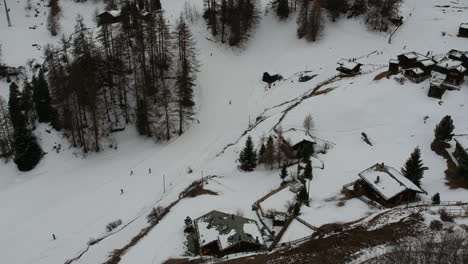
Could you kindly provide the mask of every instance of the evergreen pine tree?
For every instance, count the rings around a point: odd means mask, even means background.
[[[432,197],[432,203],[435,205],[439,205],[440,203],[440,195],[441,194],[437,193],[433,196]]]
[[[435,137],[435,142],[441,143],[442,142],[447,142],[453,139],[453,132],[454,128],[453,121],[449,115],[446,115],[436,127],[434,131]]]
[[[37,78],[33,78],[33,96],[35,108],[36,112],[38,116],[38,121],[42,123],[48,123],[52,121],[52,114],[51,101],[48,84],[45,78],[43,70],[40,70]]]
[[[307,159],[306,161],[306,165],[305,167],[303,176],[305,179],[312,180],[313,176],[312,171],[312,167],[310,159]]]
[[[311,5],[309,4],[309,0],[300,0],[301,2],[299,8],[299,14],[297,20],[298,27],[297,32],[297,34],[298,38],[302,38],[307,34],[309,26],[308,22],[309,18],[309,10]]]
[[[305,187],[303,188],[302,188],[300,192],[297,194],[297,198],[296,199],[303,204],[307,206],[309,206],[309,196]]]
[[[403,168],[402,169],[402,174],[416,185],[419,187],[421,186],[421,179],[423,178],[424,172],[427,168],[428,167],[424,167],[424,165],[421,159],[421,155],[419,147],[417,147],[413,152],[410,157],[406,162]]]
[[[262,163],[264,162],[263,158],[266,148],[265,144],[263,142],[260,147],[258,155],[259,161],[257,162]]]
[[[176,45],[178,52],[178,64],[176,84],[179,122],[179,134],[182,134],[184,130],[183,126],[186,120],[192,120],[193,114],[193,108],[195,104],[193,100],[193,90],[196,74],[198,70],[199,64],[196,57],[197,53],[196,44],[193,36],[183,17],[181,16],[176,26],[175,38],[176,40]]]
[[[280,172],[280,175],[279,175],[283,182],[284,182],[284,180],[287,176],[288,178],[288,173],[286,164],[283,164],[282,168]]]
[[[246,141],[244,149],[241,151],[239,159],[241,165],[240,168],[245,171],[250,171],[254,170],[256,166],[257,158],[253,145],[252,139],[249,135]]]
[[[21,102],[21,95],[19,91],[19,87],[13,82],[10,86],[10,92],[9,107],[10,117],[13,125],[14,133],[14,160],[17,166],[20,171],[30,171],[37,165],[42,157],[43,152],[37,141],[36,137],[34,135],[28,128],[22,111]]]
[[[269,136],[267,142],[265,149],[265,151],[262,158],[262,161],[271,166],[270,167],[272,170],[273,168],[273,167],[275,159],[275,147],[273,139],[271,136]]]
[[[289,0],[277,0],[276,7],[276,13],[277,15],[280,19],[284,19],[288,18],[290,13]]]

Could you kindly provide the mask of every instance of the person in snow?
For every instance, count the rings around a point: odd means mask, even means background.
[[[124,194],[124,190],[122,189],[119,190],[121,191],[120,194],[123,195]]]
[[[130,175],[133,175],[133,171],[132,169]]]
[[[55,234],[52,234],[53,240],[56,240],[56,238]]]
[[[231,99],[229,102],[229,105],[231,105]]]
[[[149,168],[149,174],[151,174],[152,170],[151,172],[151,168]]]

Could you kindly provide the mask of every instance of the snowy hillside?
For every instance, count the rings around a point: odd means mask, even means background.
[[[262,166],[250,173],[239,171],[236,161],[248,135],[252,136],[257,148],[262,136],[270,134],[279,121],[283,129],[301,128],[304,117],[310,113],[316,122],[312,135],[334,146],[325,154],[318,155],[324,166],[314,164],[314,178],[311,183],[310,207],[303,207],[301,218],[316,227],[329,223],[354,221],[377,211],[355,198],[340,204],[342,186],[356,179],[359,172],[378,162],[400,169],[415,147],[421,147],[423,162],[428,168],[422,181],[422,187],[428,194],[424,200],[439,192],[443,201],[468,200],[467,189],[450,189],[445,183],[446,161],[431,150],[435,125],[446,115],[452,115],[457,134],[468,134],[468,86],[466,80],[460,91],[446,92],[442,101],[427,97],[430,82],[399,84],[393,77],[374,80],[377,74],[387,70],[389,60],[404,52],[415,51],[422,53],[444,54],[451,49],[468,50],[468,39],[456,38],[460,22],[468,22],[468,5],[464,1],[434,0],[405,0],[401,8],[405,22],[388,44],[389,34],[370,31],[360,19],[343,19],[327,24],[319,41],[312,43],[297,38],[295,18],[281,22],[270,12],[263,13],[269,0],[262,0],[262,17],[253,37],[247,42],[244,50],[228,47],[212,41],[202,18],[191,26],[199,49],[200,70],[195,91],[197,107],[196,120],[188,131],[172,141],[163,143],[139,136],[133,128],[111,135],[109,141],[118,144],[118,149],[107,148],[104,152],[87,154],[84,158],[60,133],[40,124],[35,131],[46,154],[35,170],[25,173],[19,172],[13,162],[0,165],[0,259],[2,263],[28,264],[64,263],[76,257],[75,263],[104,263],[115,249],[122,248],[147,225],[146,217],[154,206],[166,206],[179,198],[179,193],[201,176],[216,175],[205,187],[219,195],[204,195],[180,201],[157,226],[123,255],[119,263],[161,263],[170,258],[178,258],[185,254],[184,220],[186,216],[196,218],[212,210],[242,214],[247,218],[257,219],[252,204],[280,184],[279,170],[270,170]],[[45,26],[45,16],[34,17],[34,11],[24,11],[25,1],[8,1],[13,27],[7,27],[2,7],[0,13],[0,39],[5,63],[14,66],[24,65],[29,58],[42,59],[42,50],[38,48],[59,41],[59,37],[51,37]],[[89,0],[84,3],[62,0],[61,29],[64,34],[72,34],[76,14],[82,14],[90,26],[96,9],[103,11],[103,4]],[[336,77],[326,85],[321,84],[337,75],[336,62],[343,58],[357,58],[363,65],[363,75],[345,78]],[[183,9],[185,0],[161,0],[168,19],[173,23]],[[263,72],[281,73],[285,79],[268,89],[261,79]],[[288,231],[286,238],[296,239],[311,234],[299,226],[297,231]],[[299,75],[306,70],[318,76],[307,82],[298,82]],[[124,223],[111,233],[106,231],[106,224],[119,219]],[[314,91],[317,86],[323,94],[317,93],[291,108],[301,97]],[[0,80],[0,95],[7,97],[9,84]],[[372,148],[361,140],[361,132],[368,134],[373,143]],[[32,0],[40,14],[44,12],[45,2]],[[203,0],[190,0],[200,13],[203,7]],[[440,8],[435,5],[459,5],[466,9]],[[103,238],[99,243],[87,247],[89,240]],[[62,144],[62,150],[58,154],[53,147]],[[261,115],[264,119],[255,123],[256,118]]]

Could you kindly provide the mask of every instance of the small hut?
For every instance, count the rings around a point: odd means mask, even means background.
[[[468,38],[468,23],[462,23],[459,28],[459,31],[458,36],[461,37]]]
[[[355,75],[360,74],[360,69],[362,65],[363,64],[354,61],[344,60],[340,60],[338,63],[339,66],[336,70],[346,75],[350,75],[351,76]]]
[[[314,146],[316,143],[314,139],[308,134],[304,131],[299,130],[297,129],[291,128],[291,129],[284,131],[282,134],[283,141],[287,142],[290,146],[292,151],[293,156],[297,156],[301,151],[307,151],[310,153],[314,153]]]
[[[431,76],[428,74],[420,68],[418,67],[419,68],[414,68],[406,70],[404,73],[405,76],[411,81],[415,83],[419,83],[425,80]]]

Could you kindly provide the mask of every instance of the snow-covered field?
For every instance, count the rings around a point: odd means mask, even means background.
[[[246,217],[256,219],[251,204],[280,184],[279,172],[260,168],[251,173],[240,172],[235,162],[246,138],[217,156],[226,145],[236,141],[253,119],[265,109],[302,95],[319,83],[335,75],[336,62],[342,58],[356,58],[378,51],[360,60],[368,73],[358,77],[343,79],[326,86],[335,89],[327,94],[307,99],[287,114],[281,125],[285,128],[300,128],[306,114],[311,113],[316,121],[313,135],[336,144],[326,155],[320,155],[326,169],[314,169],[314,178],[311,184],[311,207],[303,209],[304,219],[315,225],[356,220],[373,211],[357,199],[348,201],[341,207],[337,206],[342,186],[354,180],[359,172],[380,161],[399,169],[415,147],[420,146],[425,165],[429,167],[421,186],[431,195],[439,191],[442,200],[467,200],[467,190],[450,190],[445,184],[445,161],[430,150],[434,126],[447,114],[452,115],[457,133],[468,133],[468,117],[465,113],[468,100],[468,85],[464,85],[461,91],[445,93],[442,105],[427,96],[429,83],[399,85],[393,78],[373,81],[390,59],[405,51],[444,53],[451,49],[468,49],[468,40],[455,37],[459,24],[468,17],[468,11],[436,8],[434,4],[448,4],[448,0],[406,0],[402,8],[406,22],[388,45],[388,34],[369,32],[361,21],[344,19],[326,25],[322,38],[316,44],[296,39],[296,21],[279,22],[272,14],[264,15],[253,37],[243,51],[230,49],[207,40],[208,33],[202,19],[191,27],[197,39],[202,64],[196,92],[199,124],[195,123],[187,133],[168,143],[158,143],[138,137],[133,129],[113,135],[119,150],[108,150],[82,158],[57,133],[47,134],[43,125],[38,128],[43,148],[48,153],[36,169],[28,173],[19,173],[12,162],[0,165],[0,262],[17,264],[62,263],[78,255],[90,239],[103,236],[107,223],[119,219],[129,225],[89,249],[77,263],[102,263],[113,249],[122,247],[146,225],[145,217],[153,206],[170,204],[188,184],[204,175],[220,175],[205,188],[218,192],[217,196],[206,195],[182,201],[141,241],[124,256],[121,263],[160,263],[170,257],[184,255],[183,221],[187,215],[196,218],[214,209],[231,213],[241,212]],[[45,18],[24,17],[24,1],[9,1],[14,28],[6,27],[4,14],[0,12],[0,36],[5,62],[12,65],[22,65],[31,57],[40,58],[43,53],[30,45],[59,41],[50,37],[44,26]],[[81,3],[63,0],[62,31],[68,34],[72,32],[75,14],[82,13],[91,27],[94,10],[103,6],[90,1]],[[270,133],[284,106],[267,111],[269,117],[250,133],[257,144],[262,135]],[[264,71],[275,71],[287,78],[268,91],[260,80]],[[173,21],[182,9],[185,0],[163,0],[162,5]],[[298,83],[295,73],[309,69],[319,75],[307,83]],[[375,144],[371,147],[361,141],[360,132],[366,132]],[[52,148],[56,142],[65,146],[61,154],[53,153]],[[8,95],[7,83],[0,83],[0,95]],[[192,0],[193,4],[201,11],[202,0]],[[293,230],[287,235],[295,239],[300,236]],[[163,174],[166,180],[166,193],[163,192]],[[35,31],[28,28],[33,25],[39,26]],[[263,7],[270,1],[262,0]],[[194,172],[187,174],[189,166]],[[430,118],[423,123],[426,114]],[[52,241],[52,234],[58,237]]]

